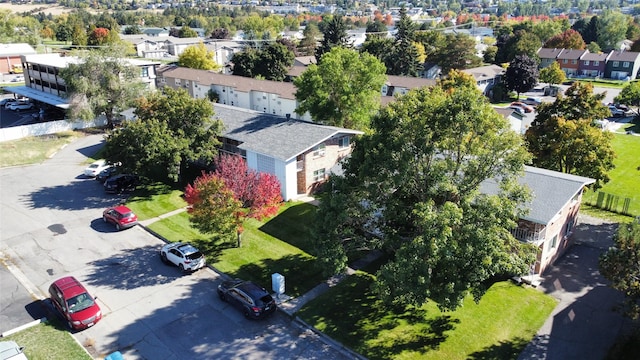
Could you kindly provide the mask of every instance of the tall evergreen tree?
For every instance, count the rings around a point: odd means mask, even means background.
[[[397,26],[397,32],[395,37],[396,41],[393,52],[392,61],[387,64],[388,68],[386,73],[393,75],[418,76],[422,69],[422,65],[419,60],[419,55],[418,50],[414,42],[416,25],[413,22],[407,15],[406,9],[403,6],[400,10],[400,19]]]
[[[348,36],[346,31],[347,27],[342,16],[337,15],[333,17],[322,29],[323,38],[320,45],[316,50],[315,54],[317,62],[320,63],[322,56],[334,47],[339,46],[347,48],[351,47]]]

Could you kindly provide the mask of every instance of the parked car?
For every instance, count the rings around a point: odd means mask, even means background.
[[[625,116],[625,111],[618,108],[612,105],[609,105],[608,108],[610,111],[613,117],[621,117]]]
[[[509,106],[508,108],[513,110],[519,113],[520,114],[524,114],[525,112],[526,111],[522,108],[517,106]]]
[[[8,104],[18,101],[16,99],[12,98],[2,98],[4,99],[0,99],[0,106],[2,106],[6,108],[8,108]]]
[[[177,266],[183,271],[195,271],[204,267],[206,264],[204,256],[197,248],[187,243],[177,242],[167,244],[162,247],[160,253],[161,260],[165,263]]]
[[[10,110],[16,111],[32,109],[34,107],[34,103],[29,102],[18,101],[16,102],[9,103],[8,108]]]
[[[255,319],[262,318],[276,311],[276,305],[275,301],[266,289],[252,282],[238,279],[228,281],[223,281],[217,288],[217,292],[221,300],[227,302],[240,309],[245,317],[251,319]]]
[[[629,111],[630,111],[630,109],[627,105],[616,103],[608,103],[607,106],[612,106],[616,107],[616,108],[626,112]]]
[[[525,113],[529,113],[533,112],[534,108],[521,102],[515,101],[517,102],[513,102],[509,105],[512,106],[519,107],[523,109]]]
[[[98,173],[95,177],[96,180],[102,183],[103,183],[112,176],[116,174],[118,170],[118,167],[114,165],[109,165],[104,169]]]
[[[540,98],[534,97],[529,97],[523,100],[522,99],[522,103],[533,106],[537,106],[541,104],[542,102]]]
[[[94,297],[92,297],[83,285],[75,277],[69,276],[58,279],[49,286],[50,299],[55,308],[60,312],[70,328],[74,330],[80,330],[85,329],[94,325],[102,318],[102,312]]]
[[[134,211],[123,205],[111,207],[103,211],[103,219],[105,223],[113,223],[117,231],[135,226],[138,222],[137,216],[132,212]]]
[[[89,165],[84,171],[84,176],[94,177],[102,171],[112,165],[107,164],[106,160],[97,160]]]
[[[128,174],[119,174],[109,178],[104,182],[104,186],[105,192],[110,193],[120,193],[126,191],[130,191],[134,189],[138,182],[138,178],[136,175]]]
[[[28,360],[25,354],[23,353],[24,347],[19,346],[15,341],[0,341],[0,360]]]

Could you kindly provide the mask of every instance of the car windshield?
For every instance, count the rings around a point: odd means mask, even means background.
[[[81,294],[67,300],[67,305],[70,313],[78,312],[86,309],[94,305],[94,300],[90,295],[86,293]]]
[[[202,257],[204,255],[201,252],[197,251],[186,255],[187,258],[191,260],[196,260]]]
[[[134,216],[133,212],[127,212],[129,213],[120,214],[120,218],[130,218]]]
[[[98,168],[99,166],[99,164],[92,164],[88,167],[90,168],[94,169],[92,168]]]

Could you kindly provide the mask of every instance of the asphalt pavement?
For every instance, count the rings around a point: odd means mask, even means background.
[[[227,303],[218,300],[215,289],[222,276],[208,268],[187,276],[161,262],[157,253],[163,242],[139,226],[119,232],[101,220],[102,209],[125,200],[117,196],[106,195],[98,182],[80,175],[87,164],[86,159],[102,146],[102,135],[90,135],[74,142],[41,164],[0,169],[0,252],[5,266],[16,269],[11,272],[1,271],[2,294],[0,308],[1,319],[6,320],[6,327],[40,317],[32,309],[46,309],[48,285],[57,278],[68,275],[77,277],[97,299],[103,311],[103,319],[94,326],[73,335],[93,357],[100,358],[115,351],[121,351],[127,359],[201,359],[224,358],[262,359],[347,359],[356,357],[280,311],[264,321],[249,321]]]

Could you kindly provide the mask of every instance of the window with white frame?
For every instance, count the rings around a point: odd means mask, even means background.
[[[149,75],[148,71],[148,67],[142,67],[141,70],[141,77],[148,77]]]
[[[550,244],[550,248],[552,249],[556,248],[557,244],[557,239],[558,235],[557,234],[551,239]]]
[[[572,59],[572,64],[577,64],[577,59]]]
[[[623,67],[628,68],[630,64],[629,62],[623,62]]]
[[[313,155],[313,156],[320,157],[325,155],[325,153],[326,147],[324,143],[316,146],[312,149]]]
[[[617,61],[613,61],[613,62],[612,66],[615,67],[619,67],[619,62]]]
[[[175,79],[175,85],[180,86],[181,84],[181,80],[179,79]]]
[[[593,64],[594,66],[598,66],[599,65],[599,61],[594,61]]]
[[[313,180],[314,182],[323,181],[325,178],[325,169],[323,168],[321,169],[315,170],[313,173]]]
[[[275,162],[274,158],[259,154],[257,154],[257,170],[264,173],[275,174]]]
[[[340,149],[344,149],[349,147],[350,143],[350,138],[349,136],[345,136],[339,139],[338,140],[338,144]]]
[[[585,62],[584,60],[584,65],[587,66],[590,64],[590,61],[586,60]]]

